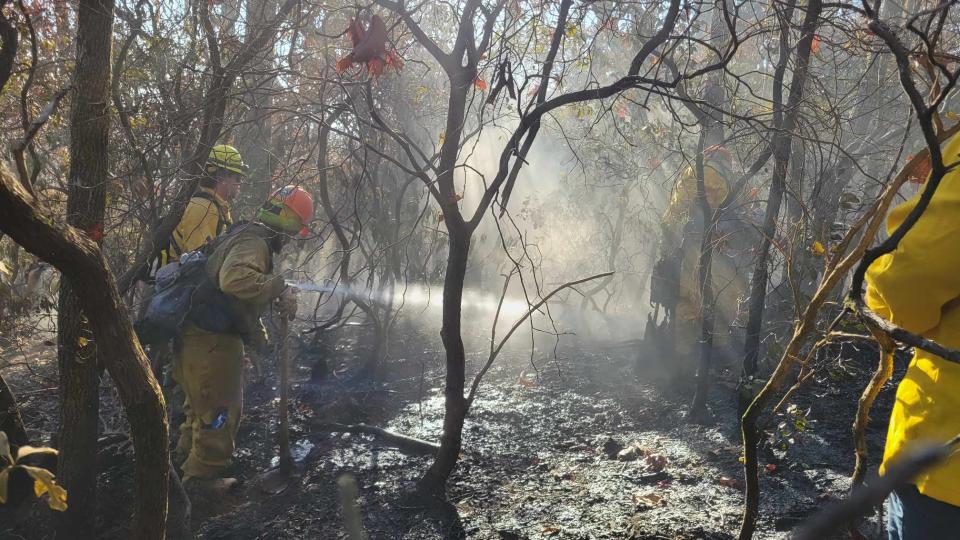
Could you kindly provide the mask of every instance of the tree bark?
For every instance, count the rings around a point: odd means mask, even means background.
[[[247,87],[246,99],[250,105],[246,115],[247,125],[242,128],[238,138],[238,146],[250,170],[251,187],[243,197],[255,208],[267,198],[272,187],[272,179],[277,159],[272,155],[273,147],[273,118],[270,110],[273,102],[272,95],[275,90],[275,75],[273,58],[276,38],[275,34],[263,50],[258,52],[250,67],[249,74],[242,78]],[[275,17],[277,9],[277,0],[255,0],[247,2],[247,40],[252,40],[257,30],[266,25]]]
[[[66,511],[56,514],[56,537],[61,538],[95,538],[97,479],[96,457],[99,414],[99,386],[101,369],[98,364],[96,348],[70,280],[61,282],[58,310],[58,362],[60,377],[60,408],[58,480],[69,493],[70,503]],[[102,238],[107,186],[110,115],[108,111],[114,0],[84,0],[79,3],[76,46],[75,90],[71,118],[70,163],[67,208],[67,222],[98,241]]]
[[[823,5],[821,0],[811,0],[805,8],[805,14],[797,47],[795,68],[789,90],[789,97],[784,111],[778,106],[782,101],[782,80],[789,55],[789,24],[795,3],[790,4],[788,15],[781,23],[781,56],[778,67],[779,82],[774,88],[775,124],[781,128],[774,136],[772,147],[776,162],[764,225],[764,233],[751,290],[751,301],[744,360],[744,375],[750,367],[755,374],[759,348],[759,334],[763,311],[762,298],[765,294],[768,271],[766,262],[784,188],[791,148],[791,143],[808,73],[812,43],[819,23]],[[741,430],[744,444],[745,460],[744,468],[746,485],[743,516],[738,540],[750,540],[755,530],[759,503],[759,479],[757,465],[757,457],[760,434],[757,427],[762,399],[769,399],[768,393],[761,392],[745,410],[741,422]],[[767,387],[782,383],[786,370],[777,370],[768,382]]]
[[[703,228],[698,263],[698,288],[700,292],[700,319],[699,362],[696,374],[695,393],[687,419],[696,423],[708,423],[710,414],[707,405],[713,348],[713,336],[715,321],[716,300],[713,293],[711,272],[717,216],[711,211],[707,197],[704,179],[704,145],[709,133],[704,125],[699,138],[695,167],[697,178],[697,209],[702,215]]]
[[[806,58],[801,58],[799,49],[797,62],[804,62],[794,71],[787,105],[783,102],[784,78],[792,53],[789,41],[790,29],[796,2],[792,2],[785,7],[780,23],[780,55],[774,76],[773,97],[774,124],[776,128],[771,145],[775,163],[761,233],[761,239],[751,283],[748,311],[748,318],[745,334],[744,352],[741,383],[755,377],[758,369],[760,342],[769,274],[768,260],[772,240],[776,234],[776,227],[784,194],[792,145],[792,132],[795,127],[809,60],[809,49]],[[747,406],[747,399],[741,391],[741,411]],[[814,7],[808,6],[808,13]]]
[[[98,245],[78,229],[68,225],[55,224],[54,220],[40,210],[40,204],[7,169],[0,167],[0,229],[29,252],[59,269],[65,279],[70,281],[88,320],[104,366],[116,384],[131,428],[136,456],[135,472],[136,486],[135,515],[130,537],[140,539],[163,539],[167,498],[168,446],[167,422],[162,394],[150,370],[148,361],[137,340],[116,285]],[[72,505],[76,500],[68,493]]]
[[[716,298],[712,287],[712,264],[715,247],[716,226],[726,208],[723,202],[718,209],[711,209],[707,197],[704,181],[704,150],[710,146],[723,144],[725,140],[725,129],[722,111],[726,101],[726,94],[723,84],[724,71],[720,70],[708,79],[704,98],[711,108],[702,112],[702,122],[696,157],[697,191],[696,204],[702,216],[702,230],[700,252],[698,263],[698,287],[700,294],[700,337],[699,360],[696,376],[695,392],[688,417],[692,422],[709,423],[709,411],[707,407],[713,356],[713,336],[715,329]],[[729,38],[724,13],[726,0],[715,2],[710,39],[715,50],[722,50],[724,41]]]
[[[441,338],[446,351],[445,410],[440,446],[436,458],[417,486],[426,493],[440,495],[444,494],[446,482],[456,465],[462,446],[462,431],[467,411],[467,403],[464,395],[465,383],[465,351],[461,331],[461,304],[470,243],[470,231],[462,225],[447,224],[450,233],[447,265],[444,283]]]
[[[199,183],[203,166],[211,148],[216,144],[222,130],[228,95],[241,69],[249,63],[256,54],[275,39],[279,24],[299,2],[295,0],[285,0],[275,17],[269,23],[264,25],[247,40],[234,58],[226,66],[222,66],[216,38],[209,28],[208,41],[211,45],[212,78],[204,97],[204,110],[199,139],[194,153],[183,166],[185,181],[172,202],[168,213],[159,222],[136,255],[132,264],[117,280],[121,293],[126,293],[144,274],[150,263],[159,253],[180,221],[188,203]],[[200,2],[201,10],[209,9],[208,2]]]
[[[18,42],[19,34],[13,24],[0,11],[0,41],[2,41],[2,48],[0,48],[0,92],[4,88],[11,75],[13,69],[18,48]],[[0,9],[6,2],[0,1]]]
[[[106,365],[117,384],[133,433],[136,455],[137,498],[135,522],[130,535],[135,538],[163,538],[166,507],[167,479],[167,428],[162,397],[139,346],[106,263],[94,239],[102,238],[107,177],[108,111],[113,12],[113,0],[82,0],[78,6],[77,55],[74,102],[71,123],[71,158],[67,226],[56,226],[51,218],[40,212],[32,195],[4,169],[0,171],[0,228],[26,249],[57,267],[66,279],[61,293],[60,348],[62,407],[58,480],[68,489],[69,507],[57,520],[57,537],[81,538],[95,536],[95,469],[98,375],[92,356],[78,359],[76,352],[96,343]],[[92,330],[93,340],[81,335],[81,305]]]

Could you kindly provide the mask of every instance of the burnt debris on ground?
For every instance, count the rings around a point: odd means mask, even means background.
[[[439,441],[443,415],[442,350],[418,332],[405,332],[376,382],[352,376],[367,350],[361,329],[340,329],[330,348],[319,353],[297,348],[294,355],[291,431],[298,478],[279,494],[265,494],[253,485],[259,475],[277,464],[277,378],[272,359],[266,360],[262,379],[249,369],[244,412],[232,474],[241,480],[241,488],[223,501],[195,503],[193,528],[201,539],[334,538],[345,537],[336,480],[347,474],[356,479],[363,525],[370,538],[610,538],[732,538],[741,517],[743,478],[733,376],[721,371],[710,404],[715,422],[709,427],[684,422],[689,396],[662,380],[654,366],[647,375],[635,375],[633,349],[602,349],[574,338],[533,353],[521,348],[506,351],[486,377],[465,428],[463,457],[448,485],[448,505],[425,500],[414,492],[415,482],[430,464],[430,457],[398,448],[374,435],[318,429],[330,423],[371,425],[428,441]],[[766,427],[769,436],[762,455],[762,503],[759,535],[764,538],[781,538],[813,512],[847,493],[853,460],[850,424],[855,404],[842,398],[840,387],[863,387],[873,367],[874,355],[865,351],[825,365],[822,377],[800,390],[791,404]],[[132,475],[132,447],[124,432],[111,384],[103,381],[105,434],[100,439],[102,536],[125,539],[131,511]],[[31,436],[46,443],[56,426],[56,392],[40,388],[53,348],[39,346],[39,371],[12,371]],[[33,510],[15,522],[1,521],[0,532],[31,538],[44,536],[47,510],[34,502]],[[868,435],[873,459],[878,460],[884,435],[881,424],[873,424]],[[887,417],[893,395],[887,388],[878,403],[876,417]],[[316,380],[317,354],[323,354],[330,373]],[[476,370],[486,356],[470,355],[467,372]]]

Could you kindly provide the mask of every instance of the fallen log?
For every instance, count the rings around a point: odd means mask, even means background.
[[[439,444],[412,437],[381,428],[364,424],[319,423],[311,425],[315,432],[341,432],[371,435],[402,451],[418,455],[435,455],[439,449]]]

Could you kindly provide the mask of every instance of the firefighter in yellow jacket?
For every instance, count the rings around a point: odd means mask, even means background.
[[[871,265],[866,275],[868,287],[866,299],[869,307],[896,325],[953,349],[960,349],[960,196],[960,168],[954,168],[944,176],[928,207],[892,253],[882,256]],[[960,366],[917,348],[904,377],[898,387],[888,430],[881,472],[920,444],[943,443],[960,433]],[[924,538],[956,538],[960,529],[960,456],[954,455],[945,462],[919,475],[907,486],[896,490],[889,498],[888,533],[891,540],[910,540]],[[918,203],[919,194],[891,211],[887,227],[891,235]],[[948,166],[960,162],[960,136],[953,136],[943,148],[944,163]]]
[[[260,313],[276,300],[282,315],[292,318],[297,306],[296,290],[285,285],[283,277],[273,270],[273,257],[292,236],[305,233],[313,213],[313,202],[309,194],[299,187],[287,186],[276,191],[259,211],[255,222],[237,226],[218,241],[206,264],[207,277],[225,299],[225,305],[204,305],[206,314],[212,309],[232,321],[231,331],[212,331],[209,317],[191,315],[176,351],[174,377],[186,392],[186,421],[181,425],[177,456],[181,461],[186,485],[221,479],[231,462],[242,410],[244,344],[261,349],[266,343],[266,333],[260,321]]]
[[[177,262],[183,254],[200,248],[229,228],[232,223],[232,219],[229,205],[236,196],[248,170],[239,152],[231,145],[221,144],[212,148],[205,163],[205,174],[187,206],[166,247],[160,253],[155,266],[156,278],[167,270],[161,270],[170,263]],[[157,344],[151,348],[150,355],[153,370],[159,376],[172,355],[169,346]],[[148,287],[144,293],[147,298],[153,295],[152,287]],[[177,406],[179,399],[174,397],[171,401]],[[144,310],[149,302],[145,301],[143,307]]]
[[[205,165],[205,176],[201,179],[199,187],[190,200],[178,225],[174,231],[167,248],[161,253],[160,266],[177,261],[182,254],[198,249],[208,241],[217,237],[232,224],[232,220],[229,205],[236,196],[242,183],[248,172],[248,168],[238,151],[233,146],[222,144],[212,148]]]
[[[675,263],[664,265],[670,275],[661,276],[661,285],[672,290],[674,339],[673,347],[677,358],[692,362],[696,344],[700,338],[699,318],[701,307],[701,296],[699,284],[699,269],[703,224],[697,198],[697,177],[694,167],[688,167],[678,180],[674,188],[669,206],[663,218],[663,247],[666,258],[675,258]],[[721,250],[715,250],[711,267],[712,291],[716,298],[716,316],[714,344],[721,347],[727,344],[731,327],[738,314],[740,300],[746,290],[746,280],[736,266],[735,261]],[[731,176],[732,156],[723,146],[713,146],[704,150],[704,186],[707,202],[712,212],[721,206],[729,195],[728,180]],[[716,235],[718,244],[726,241],[722,235]]]

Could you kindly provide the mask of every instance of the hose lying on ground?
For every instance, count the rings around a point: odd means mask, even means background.
[[[338,432],[357,433],[371,435],[402,451],[419,455],[435,455],[439,449],[439,444],[401,434],[381,428],[364,424],[318,423],[311,426],[316,432]]]

